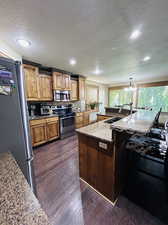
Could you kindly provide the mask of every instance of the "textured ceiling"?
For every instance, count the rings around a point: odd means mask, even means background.
[[[4,1],[0,0],[0,38],[5,41],[12,47],[20,53],[24,58],[41,63],[48,66],[52,66],[84,75],[93,80],[108,84],[123,83],[128,81],[129,76],[133,74],[134,80],[140,82],[147,81],[168,80],[168,0],[71,0],[6,0]],[[30,48],[21,48],[15,41],[19,38],[24,38],[29,40],[33,43]],[[142,34],[138,40],[130,41],[129,37],[132,31],[137,28],[141,29]],[[95,69],[97,65],[104,72],[97,76],[92,73]],[[72,67],[68,62],[71,57],[77,58],[77,64]],[[146,63],[142,62],[142,58],[147,55],[151,55],[151,60]]]

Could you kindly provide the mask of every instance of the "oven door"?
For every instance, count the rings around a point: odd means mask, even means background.
[[[60,128],[61,138],[62,138],[73,135],[75,130],[75,117],[73,116],[68,116],[70,117],[66,117],[60,118]]]

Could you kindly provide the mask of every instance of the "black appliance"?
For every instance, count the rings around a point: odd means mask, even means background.
[[[103,122],[106,123],[111,124],[120,120],[121,119],[123,118],[121,117],[115,117],[113,118],[112,118],[108,120],[107,120]]]
[[[126,148],[128,155],[128,164],[129,168],[127,180],[124,192],[127,198],[139,205],[148,211],[153,215],[161,220],[165,223],[168,224],[168,171],[168,142],[153,138],[136,134],[129,139],[127,143]],[[167,140],[167,135],[165,139]]]
[[[28,118],[28,112],[25,95],[24,77],[22,73],[22,68],[20,62],[16,62],[10,59],[0,57],[0,103],[1,107],[0,112],[0,135],[1,139],[0,144],[0,152],[11,152],[15,158],[33,191],[35,191],[35,186],[33,173],[34,175],[33,168],[33,154],[30,137]]]
[[[73,105],[70,104],[66,105],[52,106],[51,108],[53,112],[53,114],[55,114],[59,116],[60,126],[60,137],[61,139],[74,135],[75,131],[75,114],[72,110],[72,106]]]
[[[70,91],[65,91],[55,90],[54,93],[54,101],[70,101]]]

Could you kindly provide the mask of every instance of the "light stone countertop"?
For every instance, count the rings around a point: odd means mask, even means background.
[[[41,208],[40,204],[31,190],[24,176],[21,171],[16,162],[10,153],[2,153],[0,156],[0,224],[3,225],[50,225],[47,217],[45,213]]]
[[[118,121],[111,124],[111,128],[118,128],[123,130],[127,130],[142,133],[147,133],[153,125],[153,123],[157,113],[156,111],[150,111],[140,110],[142,111],[137,111],[137,112],[122,119]]]
[[[29,120],[34,120],[43,119],[55,117],[59,117],[58,116],[57,114],[52,114],[48,115],[41,115],[29,116]]]
[[[103,122],[110,119],[108,117],[108,119],[100,121],[84,127],[77,129],[75,130],[79,133],[80,133],[90,136],[100,139],[105,141],[112,142],[112,132],[111,125],[107,123],[105,123]]]
[[[103,120],[87,126],[77,129],[75,130],[79,133],[94,137],[105,141],[112,142],[112,129],[115,128],[123,130],[127,130],[136,132],[141,133],[147,133],[153,125],[154,120],[157,113],[157,112],[150,111],[146,111],[142,110],[143,111],[139,111],[120,120],[111,124],[105,123],[103,122],[110,119]]]

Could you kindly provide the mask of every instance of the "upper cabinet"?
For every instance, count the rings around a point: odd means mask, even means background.
[[[43,75],[45,74],[41,75],[40,73],[39,80],[39,84],[40,96],[40,100],[49,101],[51,101],[53,99],[52,86],[52,77],[47,75]]]
[[[33,66],[27,65],[23,65],[23,67],[25,78],[26,90],[27,100],[34,101],[34,100],[38,100],[40,96],[39,89],[39,81],[38,72],[38,68]]]
[[[74,101],[78,100],[78,81],[74,80],[71,80],[71,100]]]
[[[71,84],[70,75],[66,74],[63,74],[59,72],[54,72],[53,75],[53,89],[56,90],[71,90]]]
[[[68,74],[64,74],[60,72],[53,72],[52,75],[53,76],[47,75],[46,76],[45,71],[46,71],[49,75],[51,70],[47,71],[47,70],[42,71],[43,70],[40,71],[44,74],[39,74],[39,68],[36,66],[29,65],[23,64],[23,70],[25,78],[25,85],[26,91],[27,101],[52,101],[53,99],[53,90],[56,90],[69,91],[70,95],[70,99],[73,101],[81,100],[85,100],[86,96],[85,94],[86,90],[85,83],[85,78],[80,76],[72,76],[73,81],[72,79],[71,81],[71,76]]]
[[[79,79],[79,100],[85,100],[85,89],[86,87],[85,82],[85,78],[81,77]]]
[[[25,77],[26,92],[27,100],[30,101],[50,101],[53,99],[52,88],[52,77],[47,75],[39,75],[38,70],[38,68],[33,66],[27,65],[23,65],[23,70]]]
[[[54,72],[53,75],[53,89],[56,90],[61,90],[63,85],[63,77],[62,73],[56,72]]]
[[[63,81],[64,85],[63,85],[65,90],[71,90],[71,82],[70,75],[66,74],[63,74]]]

